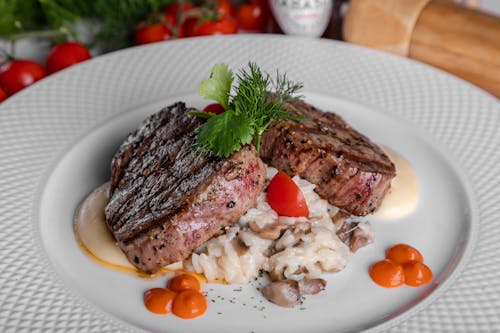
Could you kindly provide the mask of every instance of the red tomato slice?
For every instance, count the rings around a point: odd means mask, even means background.
[[[0,68],[0,85],[6,93],[10,96],[22,89],[45,77],[47,74],[43,66],[36,62],[29,60],[13,60]]]
[[[91,57],[89,50],[83,45],[77,42],[64,42],[57,45],[52,49],[47,57],[46,66],[48,73],[53,73],[63,69],[80,62],[90,59]]]
[[[0,102],[5,101],[3,100],[7,99],[8,96],[6,92],[0,87]]]
[[[203,110],[205,112],[210,112],[216,114],[220,114],[224,112],[225,110],[223,106],[221,104],[217,103],[213,103],[206,106]]]
[[[300,189],[288,175],[282,172],[278,172],[270,182],[267,191],[268,204],[276,211],[279,216],[302,217],[309,217],[309,210],[305,199]]]

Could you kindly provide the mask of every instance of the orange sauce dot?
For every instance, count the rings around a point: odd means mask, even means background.
[[[379,285],[386,288],[391,288],[398,287],[404,284],[404,280],[403,267],[400,265],[390,260],[386,259],[376,263],[371,266],[369,274],[373,281]]]
[[[179,293],[175,298],[172,305],[172,312],[177,316],[184,319],[190,319],[198,317],[205,313],[207,306],[207,302],[205,296],[198,291],[189,289],[190,290],[185,290]]]
[[[176,292],[180,292],[186,290],[191,290],[200,291],[201,287],[199,280],[195,277],[191,275],[187,274],[179,274],[181,275],[177,275],[171,279],[168,283],[168,288]]]
[[[417,261],[423,263],[424,261],[422,254],[418,250],[411,246],[406,244],[397,244],[389,248],[386,252],[386,258],[391,260],[394,262],[402,265],[410,261]]]
[[[433,274],[429,267],[422,263],[417,261],[412,261],[403,265],[403,269],[405,278],[405,283],[410,286],[417,287],[424,285],[430,282],[433,278]]]
[[[169,289],[163,288],[152,288],[145,292],[144,297],[144,303],[147,309],[151,312],[158,314],[167,314],[171,312],[174,299],[177,294]]]

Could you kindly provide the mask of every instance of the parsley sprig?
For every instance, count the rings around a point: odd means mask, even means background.
[[[226,111],[218,115],[211,113],[193,112],[189,114],[209,119],[202,125],[197,134],[196,143],[201,152],[209,152],[219,157],[227,157],[240,150],[242,146],[253,142],[258,152],[262,134],[273,120],[282,119],[289,119],[300,120],[300,117],[293,116],[289,110],[283,108],[283,104],[293,99],[300,98],[297,94],[303,85],[288,80],[286,74],[276,73],[276,79],[272,79],[269,74],[265,73],[254,63],[248,63],[248,70],[242,69],[236,76],[236,86],[233,90],[234,75],[227,65],[219,64],[214,66],[209,77],[202,81],[199,87],[199,94],[203,97],[221,104]]]

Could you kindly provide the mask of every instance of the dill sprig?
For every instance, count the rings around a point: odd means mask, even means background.
[[[201,151],[210,152],[219,157],[228,157],[233,153],[240,150],[243,145],[251,143],[255,144],[257,151],[259,151],[262,134],[273,120],[282,119],[290,119],[299,120],[300,118],[292,115],[290,111],[283,108],[283,104],[293,99],[299,98],[297,94],[303,85],[290,81],[285,74],[276,73],[276,79],[272,79],[269,74],[265,73],[254,63],[248,63],[248,70],[242,69],[236,76],[236,84],[235,93],[231,96],[233,77],[233,72],[224,64],[215,65],[209,78],[205,79],[200,85],[199,92],[202,97],[215,101],[223,105],[226,111],[219,115],[196,112],[190,113],[194,115],[209,118],[206,123],[202,125],[197,135],[196,144]]]

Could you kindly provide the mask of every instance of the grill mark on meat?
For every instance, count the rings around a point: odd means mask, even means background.
[[[149,273],[154,272],[162,266],[184,259],[202,243],[220,232],[221,228],[229,225],[238,220],[255,202],[264,185],[265,169],[253,146],[244,146],[242,150],[225,159],[196,154],[194,147],[196,131],[203,121],[195,117],[187,116],[188,110],[183,103],[176,103],[151,116],[143,122],[139,128],[131,134],[119,148],[111,163],[112,170],[110,194],[110,200],[105,210],[107,224],[130,262],[139,269]]]
[[[354,129],[340,117],[332,113],[322,111],[304,102],[294,101],[284,105],[295,114],[306,116],[307,119],[297,122],[290,120],[282,120],[274,121],[263,135],[260,155],[268,163],[291,176],[297,175],[317,185],[315,190],[322,198],[327,199],[330,203],[355,215],[364,215],[372,212],[379,206],[382,199],[390,186],[390,181],[395,175],[395,169],[394,165],[378,146],[374,144],[366,137]]]

